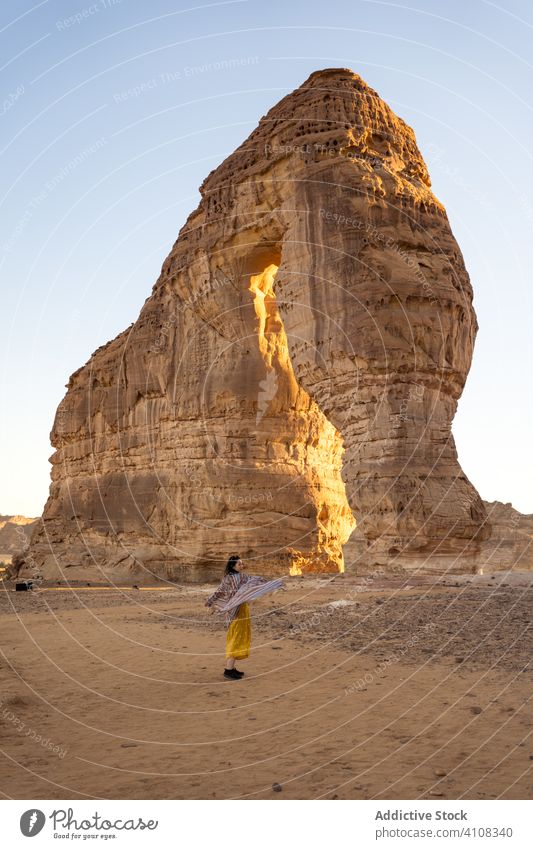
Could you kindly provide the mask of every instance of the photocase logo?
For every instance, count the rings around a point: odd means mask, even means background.
[[[275,397],[278,387],[278,378],[275,369],[271,368],[267,373],[266,378],[259,382],[259,389],[257,407],[256,424],[259,424],[261,420],[266,414],[270,401]]]
[[[23,813],[20,819],[20,828],[23,835],[30,837],[34,836],[42,830],[46,820],[45,814],[40,809],[29,809]]]

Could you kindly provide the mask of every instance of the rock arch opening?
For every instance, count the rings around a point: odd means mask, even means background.
[[[259,383],[257,398],[257,422],[269,414],[276,415],[284,410],[301,418],[299,436],[302,450],[291,459],[294,463],[301,466],[300,473],[307,483],[308,517],[314,526],[311,545],[292,550],[289,570],[291,575],[298,575],[308,571],[345,571],[343,548],[357,525],[347,498],[345,486],[341,473],[344,451],[343,438],[303,387],[298,384],[292,365],[287,337],[276,299],[275,284],[280,265],[270,261],[262,270],[250,275],[248,288],[253,300],[258,346],[265,368],[265,378]]]

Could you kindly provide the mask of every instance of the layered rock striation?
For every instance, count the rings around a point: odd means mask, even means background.
[[[380,562],[421,568],[429,557],[474,556],[489,532],[486,509],[458,463],[451,425],[471,362],[477,326],[469,278],[445,210],[432,192],[429,176],[412,131],[357,74],[343,68],[319,71],[267,113],[247,140],[203,181],[201,202],[185,223],[135,324],[97,352],[71,379],[53,425],[52,484],[41,527],[32,540],[32,556],[49,573],[86,574],[89,567],[114,575],[139,569],[172,579],[195,579],[218,575],[228,553],[237,550],[255,571],[333,571],[349,568]]]

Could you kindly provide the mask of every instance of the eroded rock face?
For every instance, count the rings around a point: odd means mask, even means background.
[[[41,530],[33,537],[32,554],[50,574],[69,565],[72,578],[92,567],[117,574],[139,568],[172,578],[202,578],[217,575],[229,552],[238,550],[256,572],[342,570],[342,549],[357,522],[357,530],[345,550],[351,568],[374,559],[412,565],[437,551],[442,556],[476,552],[489,530],[485,506],[459,466],[450,426],[469,369],[477,326],[469,277],[443,207],[431,192],[429,176],[411,129],[353,71],[334,69],[317,72],[267,114],[244,144],[204,180],[200,205],[188,218],[137,321],[72,376],[54,422],[52,484]]]

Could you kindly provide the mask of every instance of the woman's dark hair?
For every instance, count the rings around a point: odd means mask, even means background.
[[[234,565],[241,559],[239,555],[233,553],[229,558],[226,565],[224,574],[232,574],[237,573],[237,569],[234,569]]]

